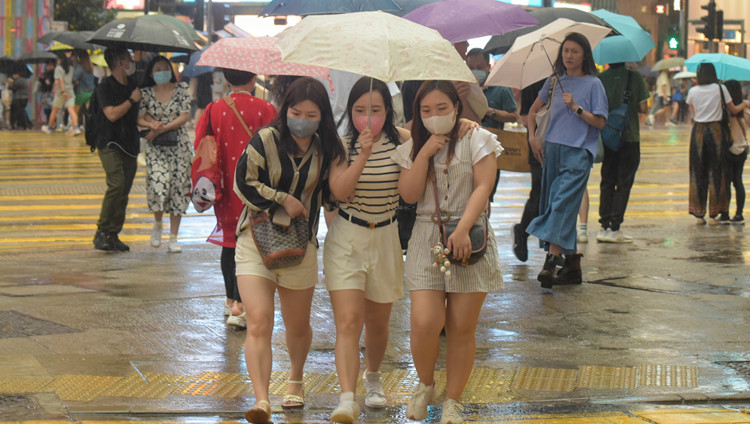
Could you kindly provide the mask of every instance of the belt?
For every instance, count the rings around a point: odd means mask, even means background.
[[[390,218],[386,220],[379,222],[370,222],[353,216],[340,209],[339,208],[338,214],[342,217],[350,222],[360,226],[370,228],[368,229],[373,229],[385,226],[390,224],[397,220],[395,214]]]

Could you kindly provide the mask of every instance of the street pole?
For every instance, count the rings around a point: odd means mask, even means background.
[[[682,6],[679,13],[679,28],[680,48],[678,52],[678,55],[685,58],[687,57],[687,12],[689,5],[689,0],[682,0]]]
[[[214,24],[213,19],[212,0],[208,0],[206,4],[206,12],[205,16],[207,33],[209,40],[209,44],[213,38]]]

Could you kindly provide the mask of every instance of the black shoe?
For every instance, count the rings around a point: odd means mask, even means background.
[[[119,238],[117,233],[109,233],[109,238],[111,241],[113,248],[112,250],[119,251],[128,251],[130,250],[129,246],[122,242]]]
[[[721,213],[717,219],[716,220],[717,223],[722,225],[726,225],[731,223],[731,221],[728,213]]]
[[[744,225],[744,219],[742,214],[736,214],[731,220],[731,224],[740,225]]]
[[[528,236],[525,231],[521,227],[522,224],[518,223],[513,225],[511,230],[514,242],[513,243],[513,247],[512,249],[515,256],[522,262],[526,262],[528,258],[528,253],[527,242]]]
[[[580,265],[580,261],[583,255],[581,254],[573,254],[571,255],[565,255],[565,260],[563,265],[554,276],[553,284],[558,285],[582,284],[582,273]]]
[[[543,269],[538,275],[537,279],[541,282],[541,287],[546,288],[551,288],[554,284],[555,275],[557,266],[562,264],[562,258],[548,253],[546,257]]]
[[[110,238],[106,233],[101,230],[97,230],[93,242],[95,249],[106,251],[110,251],[114,250],[114,246]]]

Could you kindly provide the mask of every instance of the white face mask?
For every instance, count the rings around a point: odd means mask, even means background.
[[[126,68],[126,73],[128,76],[132,76],[136,71],[136,66],[134,62],[129,62],[129,65],[127,69]]]
[[[443,135],[450,133],[453,129],[455,125],[455,118],[454,111],[452,111],[446,115],[434,115],[430,117],[426,118],[422,118],[423,124],[428,131],[432,134]]]

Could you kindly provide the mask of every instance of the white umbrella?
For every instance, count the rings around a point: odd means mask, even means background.
[[[591,24],[576,22],[568,19],[560,18],[537,30],[519,37],[516,40],[506,54],[496,63],[486,81],[485,85],[507,86],[522,89],[542,79],[546,78],[553,73],[553,64],[557,57],[557,52],[562,42],[569,33],[576,32],[583,34],[589,41],[593,49],[605,36],[611,32],[611,28]]]
[[[694,72],[686,71],[682,71],[677,73],[673,76],[673,79],[683,79],[696,78],[697,74]]]
[[[319,66],[373,77],[385,82],[411,80],[430,80],[437,79],[476,82],[475,78],[452,44],[443,38],[437,31],[384,12],[360,12],[335,15],[308,16],[299,23],[278,35],[278,46],[282,53],[282,59],[288,62]]]

